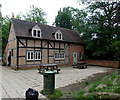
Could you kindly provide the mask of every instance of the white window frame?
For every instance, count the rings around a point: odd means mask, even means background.
[[[32,31],[32,37],[39,38],[41,38],[41,29],[37,29],[33,28]],[[36,32],[36,36],[34,36],[34,29]],[[40,30],[40,34],[39,32]],[[38,35],[39,33],[39,37]]]
[[[59,51],[55,51],[54,56],[55,60],[64,60],[65,58],[65,52],[64,51],[60,51],[59,53]],[[59,56],[62,54],[63,54],[63,57]],[[58,57],[56,57],[57,54]]]
[[[27,51],[27,60],[34,60],[34,51]],[[28,59],[28,57],[29,55],[28,54],[30,54],[30,59]],[[33,53],[33,57],[31,55]],[[33,59],[32,59],[33,58]]]
[[[35,60],[41,60],[41,52],[39,51],[35,51]],[[37,53],[37,57],[36,55]]]
[[[55,52],[54,56],[55,60],[59,60],[59,52]]]
[[[63,36],[61,32],[56,32],[55,35],[55,39],[58,40],[63,40]]]
[[[41,60],[41,51],[27,51],[27,61],[31,61],[31,60]],[[28,56],[30,56],[30,59],[28,59]],[[33,53],[33,57],[31,55]],[[38,55],[36,56],[36,54]],[[30,54],[30,55],[29,55]]]

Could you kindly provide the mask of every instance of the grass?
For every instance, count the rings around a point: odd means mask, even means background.
[[[79,99],[80,99],[84,98],[83,94],[86,92],[82,89],[81,90],[77,92],[76,98]]]
[[[60,98],[62,96],[62,92],[58,90],[55,90],[53,94],[49,95],[45,95],[47,98],[54,99]],[[43,95],[43,90],[41,92]]]
[[[117,70],[117,71],[109,75],[105,76],[106,77],[99,79],[101,80],[98,80],[95,82],[91,84],[85,83],[90,87],[88,88],[83,90],[83,89],[77,92],[75,98],[79,99],[82,98],[98,98],[98,99],[101,97],[96,97],[95,94],[96,92],[100,92],[115,93],[119,93],[120,95],[120,70]]]
[[[56,99],[62,96],[62,92],[58,90],[54,90],[56,91],[51,95],[46,96],[51,99]]]

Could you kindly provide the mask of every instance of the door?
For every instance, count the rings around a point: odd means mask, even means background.
[[[73,52],[73,63],[77,63],[77,52]]]
[[[11,50],[9,51],[8,62],[8,66],[12,65],[11,64]]]

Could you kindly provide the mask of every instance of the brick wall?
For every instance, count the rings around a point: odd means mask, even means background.
[[[92,65],[105,66],[116,68],[120,68],[120,62],[118,61],[114,61],[100,60],[85,60],[88,65]]]
[[[70,63],[73,64],[73,53],[76,52],[77,54],[77,61],[80,61],[80,53],[83,53],[84,55],[84,46],[82,45],[78,45],[72,44],[70,47]]]
[[[38,69],[40,67],[38,65],[34,66],[30,65],[31,66],[25,66],[19,67],[20,70],[31,69]],[[69,63],[65,63],[67,64],[58,64],[59,69],[61,67],[67,66],[71,66],[71,64]],[[16,69],[18,68],[14,66],[10,66],[12,67],[11,68]]]

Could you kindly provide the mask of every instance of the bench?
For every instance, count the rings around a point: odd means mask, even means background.
[[[61,69],[59,69],[57,64],[40,64],[42,65],[38,65],[41,67],[37,70],[39,70],[39,73],[44,73],[46,71],[53,71],[58,74]]]
[[[87,68],[87,64],[84,62],[77,62],[72,65],[74,69],[75,68],[83,69]]]
[[[61,69],[58,68],[58,66],[53,66],[51,69],[51,71],[53,71],[57,73],[58,74]]]

